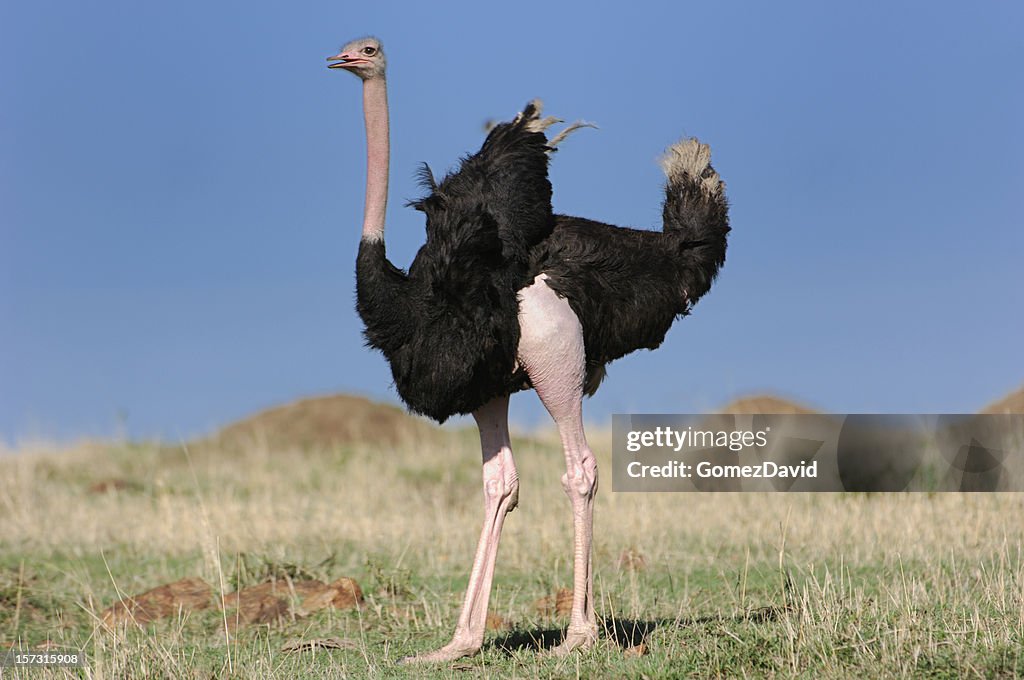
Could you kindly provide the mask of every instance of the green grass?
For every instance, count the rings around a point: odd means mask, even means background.
[[[122,678],[537,677],[1013,677],[1024,675],[1024,498],[1015,494],[612,494],[607,480],[598,495],[595,544],[596,596],[605,631],[596,648],[561,660],[537,653],[559,637],[567,620],[535,607],[535,601],[571,584],[571,515],[558,481],[562,457],[554,440],[519,440],[515,447],[522,483],[519,508],[507,520],[490,608],[508,627],[489,631],[481,654],[452,664],[410,668],[394,664],[398,658],[446,643],[456,618],[480,523],[479,455],[474,434],[455,434],[447,445],[379,450],[365,446],[310,451],[274,450],[256,445],[240,452],[133,445],[90,445],[63,452],[42,449],[0,459],[0,644],[38,646],[48,641],[87,652],[89,669],[66,672],[69,677]],[[270,576],[356,578],[367,596],[360,610],[322,610],[310,616],[226,633],[223,613],[213,608],[114,633],[98,624],[98,614],[119,599],[183,577],[199,576],[223,593]],[[344,649],[284,652],[287,641],[343,639]],[[91,494],[89,486],[112,478],[125,482],[121,490]],[[5,670],[3,678],[54,676],[66,673]],[[608,436],[596,436],[601,464],[608,470]],[[643,569],[629,568],[623,552],[642,557]]]

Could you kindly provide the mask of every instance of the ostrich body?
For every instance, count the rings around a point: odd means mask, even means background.
[[[557,120],[541,117],[539,103],[530,103],[513,121],[495,126],[478,153],[464,159],[458,171],[437,182],[426,168],[421,177],[430,194],[410,205],[426,213],[426,241],[406,273],[387,261],[383,240],[389,157],[385,58],[379,39],[365,38],[348,43],[328,67],[351,71],[362,79],[368,162],[364,223],[357,261],[357,308],[366,326],[366,341],[388,358],[398,393],[410,409],[441,422],[452,415],[471,413],[479,427],[483,457],[484,519],[465,598],[452,640],[442,648],[407,660],[444,661],[475,653],[481,648],[497,549],[504,518],[518,503],[518,480],[506,422],[509,394],[533,387],[558,427],[567,466],[561,481],[572,507],[574,528],[574,592],[569,628],[556,654],[590,646],[597,638],[591,559],[593,503],[598,481],[596,460],[587,443],[582,423],[582,397],[597,390],[607,363],[639,348],[657,348],[676,317],[685,315],[710,286],[724,260],[729,228],[723,182],[710,166],[710,149],[691,138],[670,147],[662,163],[667,176],[663,232],[629,229],[552,213],[548,160],[557,143],[579,125],[571,126],[549,142],[544,131]]]

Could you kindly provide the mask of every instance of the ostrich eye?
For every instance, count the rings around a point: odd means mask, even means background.
[[[376,52],[376,48],[369,46],[367,46],[362,50],[365,55],[369,56],[373,56]]]

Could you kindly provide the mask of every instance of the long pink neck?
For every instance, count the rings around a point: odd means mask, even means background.
[[[364,113],[367,141],[367,172],[366,195],[362,239],[368,241],[382,241],[384,232],[388,189],[389,163],[389,126],[386,81],[382,76],[367,79],[363,81],[363,97]]]

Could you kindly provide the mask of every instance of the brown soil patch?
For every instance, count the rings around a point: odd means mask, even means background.
[[[176,616],[181,612],[198,611],[210,607],[213,603],[213,588],[200,578],[186,578],[175,582],[163,585],[136,596],[128,597],[105,610],[101,614],[101,618],[105,625],[112,627],[130,621],[143,625],[162,618]]]
[[[289,612],[288,600],[290,593],[286,582],[276,581],[249,587],[224,596],[222,600],[223,608],[231,611],[225,616],[230,630],[240,625],[255,624],[272,624],[285,617]]]
[[[983,414],[1024,414],[1024,387],[1021,388],[988,405],[979,412]]]
[[[647,561],[644,555],[634,548],[626,548],[620,554],[617,564],[618,569],[624,571],[642,571],[646,569],[647,565]]]
[[[229,628],[233,630],[240,625],[271,624],[291,615],[302,617],[319,610],[330,607],[341,609],[356,607],[363,602],[363,595],[357,581],[344,576],[328,585],[316,580],[291,581],[277,580],[258,584],[224,596],[219,605],[228,611],[226,617]],[[128,621],[133,621],[141,625],[163,618],[176,616],[181,612],[204,610],[214,604],[214,590],[200,578],[187,578],[176,582],[160,586],[139,595],[128,597],[105,610],[100,615],[105,625],[112,627]],[[291,604],[294,600],[302,603],[293,609]]]
[[[139,483],[117,478],[111,478],[98,481],[92,484],[88,488],[89,494],[103,494],[128,491],[139,491],[143,488]]]
[[[624,657],[638,657],[643,656],[649,653],[649,650],[645,642],[641,642],[635,646],[627,647],[624,651]]]
[[[336,608],[348,608],[355,607],[363,602],[363,594],[357,582],[353,579],[346,577],[342,577],[330,584],[331,588],[335,589],[337,593],[330,604]]]
[[[356,581],[347,577],[343,577],[327,585],[314,581],[307,582],[307,591],[303,596],[303,600],[297,612],[301,612],[304,615],[329,607],[344,609],[358,607],[363,601],[363,595],[361,589]]]
[[[544,597],[537,600],[533,603],[533,607],[538,613],[546,616],[555,615],[566,616],[570,614],[572,610],[573,598],[573,591],[567,588],[560,588],[556,593]]]
[[[342,609],[358,606],[363,600],[362,590],[352,578],[343,577],[329,585],[316,580],[292,581],[278,580],[258,584],[224,596],[222,606],[229,611],[227,617],[229,629],[244,624],[270,624],[288,616],[304,617],[316,611],[330,607]],[[290,605],[294,597],[301,603],[293,609]]]
[[[495,613],[488,613],[486,617],[485,628],[492,631],[502,631],[510,629],[510,624],[501,616]]]

